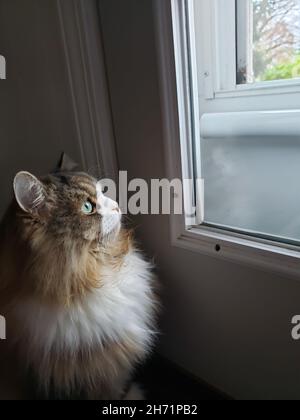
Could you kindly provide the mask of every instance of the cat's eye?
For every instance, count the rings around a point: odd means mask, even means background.
[[[89,215],[94,213],[95,207],[88,199],[84,204],[83,204],[81,209],[84,214]]]

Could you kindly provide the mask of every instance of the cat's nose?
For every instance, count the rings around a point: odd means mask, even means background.
[[[103,215],[111,213],[109,214],[119,213],[120,211],[118,204],[118,203],[109,198],[102,195],[97,201],[97,209],[98,213]]]
[[[118,203],[112,199],[103,194],[101,186],[101,183],[97,183],[97,211],[98,213],[103,215],[104,214],[112,213],[113,214],[117,213],[121,213]]]

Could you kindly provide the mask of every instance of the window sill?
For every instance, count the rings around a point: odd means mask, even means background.
[[[276,137],[281,136],[285,138],[294,137],[299,137],[300,129],[300,109],[294,109],[292,110],[258,111],[238,112],[224,112],[203,114],[201,120],[201,138],[206,139],[237,138],[241,139],[245,137],[264,137],[262,136]]]
[[[300,248],[295,246],[286,248],[275,242],[265,240],[265,241],[258,242],[255,238],[250,238],[245,235],[221,233],[217,230],[211,228],[201,227],[196,227],[183,231],[181,234],[173,236],[172,245],[178,247],[205,255],[218,258],[253,267],[253,268],[274,273],[274,274],[287,276],[293,278],[299,278],[300,274]]]
[[[235,88],[226,90],[219,90],[215,91],[214,98],[211,99],[222,99],[240,97],[248,97],[255,96],[270,95],[291,94],[300,92],[300,81],[298,78],[297,80],[279,81],[275,81],[265,82],[243,85],[237,85]]]

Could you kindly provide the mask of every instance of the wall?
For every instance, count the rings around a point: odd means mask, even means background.
[[[4,211],[11,195],[12,180],[16,172],[20,170],[27,170],[40,174],[54,168],[61,152],[66,151],[80,163],[80,154],[76,139],[75,127],[72,109],[58,18],[56,4],[53,0],[0,0],[0,53],[6,57],[7,63],[7,80],[0,80],[0,189],[1,193],[0,214]]]
[[[164,301],[163,332],[161,350],[165,355],[191,372],[234,397],[250,399],[259,398],[300,398],[300,344],[291,340],[291,317],[300,312],[300,282],[215,259],[171,247],[168,218],[164,216],[144,216],[137,220],[139,237],[143,239],[143,245],[150,255],[154,255],[159,268],[165,296]],[[151,0],[100,0],[100,8],[111,95],[120,169],[129,171],[129,177],[141,177],[148,180],[165,176],[162,129]]]

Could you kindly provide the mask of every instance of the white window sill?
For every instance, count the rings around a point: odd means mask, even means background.
[[[294,278],[299,278],[300,274],[300,248],[296,247],[284,248],[279,244],[266,240],[258,243],[254,238],[249,239],[246,235],[221,233],[212,229],[203,227],[199,227],[184,231],[181,235],[173,236],[172,245],[213,257],[219,258],[237,263],[244,264],[260,270],[272,272],[278,275],[282,275]]]
[[[211,139],[232,137],[239,138],[250,136],[252,137],[275,136],[281,136],[285,138],[293,136],[299,137],[300,129],[300,110],[278,110],[274,111],[261,111],[239,112],[212,113],[203,115],[201,119],[201,139]]]
[[[217,90],[214,95],[212,99],[222,99],[240,97],[246,97],[268,95],[273,95],[292,94],[300,92],[300,79],[295,79],[293,80],[286,80],[263,82],[250,84],[240,85],[236,85],[236,87],[232,89],[224,90]]]

